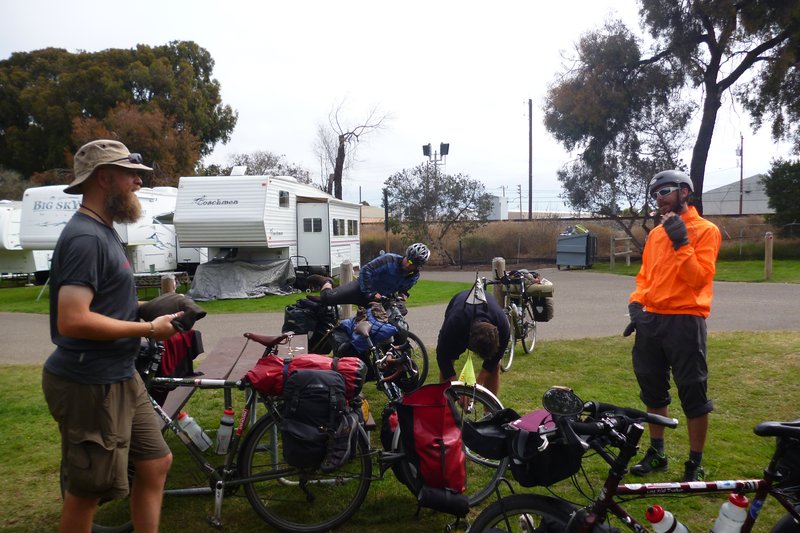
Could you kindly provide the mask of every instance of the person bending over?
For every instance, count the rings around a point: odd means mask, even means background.
[[[457,294],[451,299],[445,312],[444,321],[439,333],[437,345],[437,362],[440,372],[440,382],[454,381],[456,377],[454,364],[466,350],[471,350],[483,359],[482,367],[476,379],[477,383],[484,386],[496,395],[499,391],[499,363],[510,339],[510,329],[508,320],[502,308],[491,294],[486,294],[486,303],[467,303],[471,290],[466,290]]]

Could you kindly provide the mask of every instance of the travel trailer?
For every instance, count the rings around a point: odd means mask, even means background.
[[[159,222],[157,217],[174,211],[177,189],[173,187],[141,188],[137,193],[142,207],[142,215],[137,222],[129,224],[113,224],[125,247],[132,269],[136,273],[159,272],[181,270],[189,270],[207,259],[206,251],[189,248],[180,248],[172,225]],[[81,196],[64,194],[65,184],[30,188],[25,191],[22,202],[20,242],[22,248],[28,250],[52,250],[65,225],[80,206]]]
[[[348,261],[355,266],[360,265],[360,205],[339,200],[309,185],[300,183],[295,178],[286,176],[237,176],[184,177],[180,179],[173,223],[180,241],[184,246],[209,247],[209,258],[226,259],[257,264],[265,264],[281,260],[291,260],[295,268],[307,268],[332,275],[336,275],[342,262]]]
[[[46,278],[49,271],[52,252],[45,250],[24,250],[20,243],[20,232],[22,208],[22,201],[0,200],[0,275],[16,276],[21,275],[34,275],[37,282],[43,282]]]

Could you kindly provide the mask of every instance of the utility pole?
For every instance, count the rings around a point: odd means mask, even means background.
[[[522,208],[522,203],[521,186],[519,183],[517,186],[519,198],[519,217],[520,221],[523,218],[522,213],[523,213]]]
[[[531,220],[532,218],[532,99],[528,98],[529,132],[529,170],[528,174],[529,186],[528,211],[528,219]]]
[[[743,136],[740,132],[740,144],[737,155],[739,155],[740,171],[740,179],[739,202],[739,215],[743,215]]]

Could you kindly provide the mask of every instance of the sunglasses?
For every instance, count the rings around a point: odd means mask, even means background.
[[[143,164],[143,159],[140,153],[130,153],[125,157],[110,161],[109,163],[113,163],[125,161],[136,164]]]
[[[680,186],[671,186],[667,187],[664,187],[656,191],[651,192],[650,195],[653,200],[656,200],[658,197],[662,197],[670,194],[680,189]]]

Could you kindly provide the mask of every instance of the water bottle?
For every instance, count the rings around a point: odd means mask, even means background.
[[[215,450],[218,455],[226,455],[233,434],[234,418],[234,410],[230,406],[224,409],[224,413],[220,420],[220,424],[216,436],[216,443]]]
[[[731,493],[728,497],[728,500],[722,504],[717,518],[711,531],[713,533],[738,533],[747,516],[748,498],[742,494]]]
[[[647,508],[645,517],[652,525],[653,530],[658,533],[689,533],[689,530],[673,516],[671,512],[664,510],[660,505],[655,505]]]
[[[200,451],[205,451],[211,446],[212,442],[206,433],[202,429],[193,417],[189,416],[186,412],[181,411],[178,417],[178,424],[182,430],[191,440]]]

